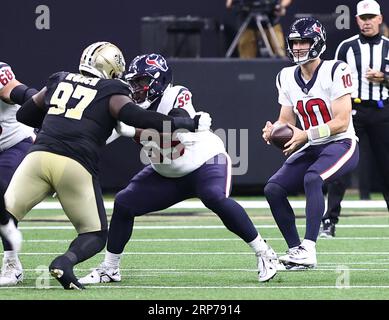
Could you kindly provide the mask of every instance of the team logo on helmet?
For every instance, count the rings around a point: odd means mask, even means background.
[[[161,70],[165,72],[168,70],[168,67],[165,59],[159,55],[151,55],[149,56],[148,56],[145,62],[148,65],[156,67]]]

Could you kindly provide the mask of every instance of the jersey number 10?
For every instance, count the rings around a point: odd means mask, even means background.
[[[84,111],[94,99],[97,93],[97,90],[78,85],[74,89],[72,84],[64,82],[60,82],[50,100],[50,105],[54,105],[57,107],[49,107],[48,114],[56,115],[60,115],[65,113],[64,117],[74,119],[80,120]],[[80,101],[72,108],[67,108],[67,104],[71,97]]]

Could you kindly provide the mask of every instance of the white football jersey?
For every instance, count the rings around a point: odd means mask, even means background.
[[[12,105],[8,104],[1,100],[0,101],[0,152],[8,149],[28,137],[34,137],[33,129],[21,123],[16,120],[16,113],[20,106],[18,105]],[[4,63],[0,62],[0,91],[10,80],[15,79],[15,77],[10,67],[10,66]]]
[[[302,128],[306,130],[313,126],[324,124],[331,120],[333,116],[331,105],[333,101],[342,96],[353,92],[353,86],[351,78],[351,70],[348,64],[341,61],[331,60],[323,60],[316,70],[311,80],[307,82],[303,79],[299,65],[288,67],[282,69],[275,79],[279,94],[278,101],[282,106],[290,106],[298,117]],[[319,141],[309,141],[308,144],[322,144],[346,138],[357,139],[355,134],[351,112],[348,129],[344,132],[334,135]]]
[[[155,171],[166,177],[180,177],[189,174],[198,168],[210,159],[220,153],[226,154],[224,143],[217,135],[209,131],[204,131],[200,132],[195,132],[179,133],[179,139],[182,143],[175,146],[161,149],[159,151],[162,157],[152,157],[150,162]],[[192,103],[192,94],[188,89],[182,86],[170,86],[165,91],[158,106],[156,111],[166,115],[174,108],[184,108],[188,113],[192,119],[195,115],[195,110]]]

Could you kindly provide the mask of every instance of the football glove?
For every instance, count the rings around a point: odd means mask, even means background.
[[[212,119],[210,115],[208,113],[204,112],[197,112],[194,118],[194,120],[197,126],[197,131],[205,131],[210,130],[211,125],[212,123]]]

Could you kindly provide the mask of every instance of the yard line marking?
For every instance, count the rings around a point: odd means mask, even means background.
[[[155,239],[149,238],[151,239],[131,239],[130,242],[216,242],[233,241],[242,242],[242,239],[238,238],[153,238]],[[320,240],[330,241],[339,240],[389,240],[389,237],[336,237],[334,238],[320,238]],[[30,243],[53,243],[60,242],[58,243],[66,242],[70,242],[74,239],[24,239],[23,242]],[[285,241],[284,238],[277,238],[267,237],[266,240],[271,241]]]
[[[386,201],[382,200],[343,200],[341,203],[342,208],[356,208],[361,209],[376,208],[380,208],[387,209]],[[192,200],[190,201],[184,201],[176,204],[170,207],[172,209],[204,209],[208,210],[201,201],[197,200]],[[250,200],[244,200],[240,201],[238,200],[237,202],[246,209],[269,209],[268,201],[264,200],[260,200],[256,201]],[[62,209],[60,203],[56,201],[44,201],[35,206],[32,210],[46,209],[44,210],[57,209]],[[294,200],[290,201],[292,208],[300,209],[304,209],[306,204],[305,200]],[[106,209],[113,209],[114,201],[105,201],[104,205]]]
[[[226,229],[225,225],[195,225],[197,226],[189,225],[161,225],[159,226],[134,226],[134,229],[143,230],[162,230],[173,229],[171,230],[180,229]],[[21,226],[17,229],[24,230],[74,230],[74,226],[59,226],[53,225],[55,226]],[[367,229],[374,228],[389,228],[389,224],[352,224],[348,225],[337,225],[337,228],[343,229],[343,228],[347,229],[352,228],[362,228]],[[255,225],[256,228],[261,229],[278,229],[278,225]],[[298,227],[305,228],[305,224],[300,224],[296,226]]]
[[[253,255],[253,252],[123,252],[122,255]],[[318,255],[389,255],[389,252],[317,252]],[[20,252],[19,255],[61,255],[64,253],[58,252]],[[104,251],[97,254],[100,255],[105,255]],[[279,252],[276,254],[284,254]],[[1,252],[0,255],[4,255]]]
[[[193,269],[189,268],[181,269],[124,269],[120,268],[121,275],[131,275],[135,272],[149,272],[154,274],[177,273],[192,273],[201,272],[199,273],[207,272],[211,272],[215,273],[222,272],[257,272],[257,269],[236,269],[232,268],[228,269],[219,269],[215,268],[211,269],[203,268]],[[307,271],[336,271],[340,270],[357,271],[389,271],[389,268],[335,268],[312,268]],[[47,269],[24,269],[24,272],[36,272],[47,271]],[[74,271],[85,272],[92,270],[92,268],[88,269],[79,269],[75,268]],[[296,273],[293,271],[289,271],[283,270],[277,272],[286,273]],[[337,264],[336,266],[343,266],[343,264]]]
[[[341,287],[333,286],[274,286],[268,286],[268,284],[259,284],[255,286],[155,286],[149,285],[151,286],[123,285],[96,285],[88,286],[88,290],[93,289],[240,289],[255,289],[259,290],[270,289],[332,289],[337,289],[337,290],[346,288],[349,289],[389,289],[389,285],[365,285],[345,286]],[[38,290],[38,288],[34,286],[10,286],[8,287],[0,287],[0,289],[6,290],[17,289],[33,289]],[[63,286],[50,286],[46,287],[39,287],[39,290],[44,289],[63,289]]]

